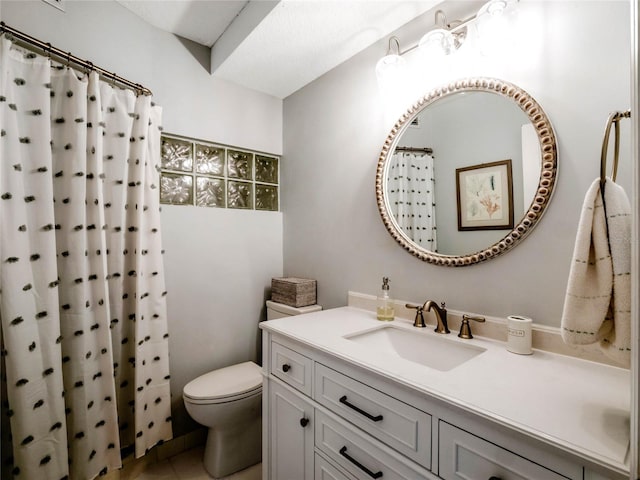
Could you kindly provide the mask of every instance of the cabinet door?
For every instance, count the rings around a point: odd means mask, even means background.
[[[307,401],[297,394],[271,381],[269,388],[269,415],[270,427],[269,431],[270,449],[270,480],[312,480],[314,475],[314,437],[313,430],[314,424],[313,409]]]

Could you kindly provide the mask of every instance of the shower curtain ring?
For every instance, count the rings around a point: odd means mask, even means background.
[[[45,54],[50,61],[51,59],[51,52],[52,48],[51,43],[46,43],[46,47],[44,50]]]
[[[70,56],[71,58],[71,52],[69,52],[71,51],[67,52],[67,59],[66,57],[67,63],[67,67],[70,67],[71,60]]]

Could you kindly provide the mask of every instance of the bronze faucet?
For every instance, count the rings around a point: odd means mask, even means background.
[[[410,304],[405,304],[406,308],[416,308],[416,314],[413,327],[423,328],[426,327],[423,314],[424,310],[430,311],[433,307],[437,323],[437,325],[434,332],[446,334],[450,333],[447,323],[447,311],[445,307],[445,303],[443,302],[440,307],[433,300],[427,300],[422,306]]]
[[[442,305],[438,307],[437,303],[432,300],[427,300],[423,306],[423,308],[429,311],[433,308],[436,317],[437,325],[434,331],[437,333],[447,334],[450,333],[447,322],[447,312],[444,301],[440,304]]]

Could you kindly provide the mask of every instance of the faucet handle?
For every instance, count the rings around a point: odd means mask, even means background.
[[[414,321],[414,327],[423,328],[427,327],[426,326],[424,319],[423,312],[424,305],[416,305],[407,303],[404,307],[411,309],[416,309],[416,315]]]
[[[466,339],[472,339],[473,337],[470,326],[469,319],[477,322],[482,323],[486,321],[485,317],[477,316],[470,316],[463,313],[462,320],[460,331],[458,337]]]

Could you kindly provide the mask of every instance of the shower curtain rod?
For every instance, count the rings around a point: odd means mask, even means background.
[[[6,33],[10,34],[22,45],[26,47],[35,47],[43,50],[44,54],[50,57],[53,56],[57,57],[69,66],[73,63],[87,70],[94,71],[106,79],[125,86],[135,91],[145,95],[152,95],[151,90],[139,84],[121,77],[114,73],[94,65],[91,61],[82,59],[62,50],[52,46],[50,43],[44,42],[20,31],[8,25],[4,22],[0,22],[0,35]]]
[[[408,147],[400,146],[395,148],[396,153],[397,152],[408,152],[425,153],[430,155],[433,153],[433,149],[426,147]]]

